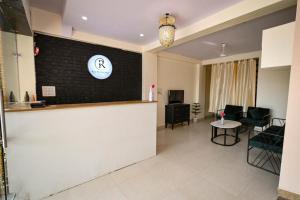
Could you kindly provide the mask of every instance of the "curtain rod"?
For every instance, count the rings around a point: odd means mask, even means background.
[[[234,63],[244,60],[248,60],[252,59],[257,61],[258,62],[259,61],[259,57],[255,57],[253,58],[249,58],[237,60],[229,61],[214,63],[213,63],[205,65],[203,66],[207,66],[215,64],[222,63],[234,62]]]
[[[260,59],[258,58],[249,58],[245,59],[238,60],[230,61],[226,61],[229,62],[237,62],[245,60],[251,60],[252,59],[258,61]]]

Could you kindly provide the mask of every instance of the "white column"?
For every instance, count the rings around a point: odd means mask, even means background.
[[[148,98],[149,89],[152,84],[155,84],[154,92],[155,98],[153,99],[157,100],[157,54],[145,52],[145,53],[142,54],[142,98],[143,100],[147,100]]]
[[[291,68],[291,72],[289,93],[287,115],[287,124],[285,133],[283,153],[283,159],[282,161],[279,188],[286,191],[298,194],[300,194],[300,154],[300,125],[299,127],[300,116],[300,56],[299,58],[300,52],[300,5],[299,7],[300,0],[298,0],[297,18],[296,23],[295,37],[293,57],[293,63]]]

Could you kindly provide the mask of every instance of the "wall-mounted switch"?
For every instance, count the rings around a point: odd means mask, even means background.
[[[42,86],[42,96],[45,97],[55,97],[56,95],[56,93],[55,86]]]

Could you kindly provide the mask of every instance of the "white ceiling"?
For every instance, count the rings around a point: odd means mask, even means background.
[[[158,23],[160,16],[167,12],[173,14],[176,18],[176,22],[177,30],[183,28],[208,16],[213,14],[241,1],[242,0],[125,0],[60,0],[29,0],[32,6],[60,14],[63,18],[64,23],[73,27],[78,30],[96,34],[141,45],[145,45],[158,39]],[[226,54],[231,55],[253,51],[261,50],[262,30],[289,22],[294,21],[296,13],[296,7],[292,7],[267,16],[256,19],[212,34],[201,38],[196,39],[187,43],[167,49],[166,51],[197,59],[207,59],[219,57],[221,48],[220,46],[223,42],[227,43]],[[82,20],[80,16],[88,16],[88,21]],[[145,35],[143,38],[139,37],[140,32]]]
[[[227,45],[225,52],[227,56],[242,53],[261,50],[262,36],[262,30],[294,21],[296,14],[296,7],[292,7],[251,21],[220,31],[204,37],[199,38],[184,44],[167,49],[166,51],[173,53],[179,54],[185,56],[202,60],[207,59],[216,58],[220,56],[221,48],[221,43],[226,43]]]
[[[75,29],[108,37],[120,40],[142,45],[155,41],[158,37],[158,23],[159,19],[164,13],[168,12],[172,14],[176,17],[176,25],[178,29],[180,29],[228,7],[241,1],[242,0],[83,0],[65,0],[65,6],[64,5],[64,0],[30,0],[32,6],[46,10],[62,14],[64,23],[73,26]],[[84,22],[81,18],[81,16],[87,16],[88,20]],[[140,33],[144,34],[143,38],[138,37]]]

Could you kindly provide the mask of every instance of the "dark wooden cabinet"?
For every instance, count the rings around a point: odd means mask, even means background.
[[[190,104],[170,104],[165,106],[165,125],[166,129],[169,123],[170,124],[172,125],[172,129],[174,128],[174,124],[182,123],[187,122],[189,126],[190,120]]]

